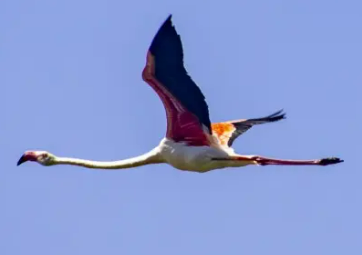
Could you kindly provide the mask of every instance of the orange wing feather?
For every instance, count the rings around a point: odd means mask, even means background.
[[[268,116],[262,118],[248,119],[243,119],[224,122],[216,123],[211,124],[213,134],[218,138],[221,145],[231,147],[235,139],[255,125],[273,122],[278,121],[285,118],[285,112],[284,114],[281,109],[280,111],[274,113]]]
[[[223,122],[219,123],[212,123],[212,126],[211,124],[213,134],[215,134],[218,138],[220,142],[220,144],[224,146],[228,146],[228,142],[230,139],[233,133],[236,129],[234,125],[232,123],[228,122]]]

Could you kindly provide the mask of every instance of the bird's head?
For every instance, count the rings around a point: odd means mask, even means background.
[[[52,154],[46,151],[26,151],[21,157],[18,161],[17,164],[18,166],[23,163],[29,161],[34,161],[44,166],[48,166],[56,164],[55,163],[56,157]]]

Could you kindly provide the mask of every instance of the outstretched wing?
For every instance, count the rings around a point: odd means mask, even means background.
[[[142,74],[143,79],[152,87],[159,96],[162,101],[166,111],[167,121],[167,128],[166,137],[178,142],[183,141],[187,142],[191,145],[209,145],[207,137],[211,134],[211,125],[209,117],[208,107],[204,96],[201,91],[188,74],[183,63],[183,55],[182,42],[173,25],[171,19],[172,15],[170,15],[159,29],[150,46],[147,55],[147,62]]]
[[[212,130],[214,134],[218,137],[220,144],[224,146],[231,147],[235,139],[255,125],[260,124],[268,123],[278,121],[285,118],[285,113],[282,113],[282,110],[277,112],[266,117],[253,119],[247,119],[239,120],[224,122],[216,123],[212,123]]]

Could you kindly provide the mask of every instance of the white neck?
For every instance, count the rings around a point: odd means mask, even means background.
[[[149,152],[139,156],[123,160],[104,162],[106,161],[95,161],[75,158],[61,157],[56,157],[54,164],[56,165],[60,164],[65,165],[71,165],[80,166],[88,168],[103,169],[118,169],[131,168],[149,164],[163,163],[164,162],[160,156],[157,150],[153,150]]]

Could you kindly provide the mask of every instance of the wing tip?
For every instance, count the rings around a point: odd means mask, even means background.
[[[272,119],[273,119],[277,121],[277,120],[286,119],[286,111],[285,113],[284,109],[280,109],[280,110],[266,117]]]
[[[157,31],[149,47],[149,51],[153,52],[155,49],[156,48],[162,44],[162,38],[163,38],[168,35],[172,35],[176,34],[177,36],[177,33],[174,26],[172,22],[172,19],[173,15],[171,14],[169,14]]]
[[[168,26],[173,26],[172,20],[173,14],[169,14],[161,26],[160,31],[163,27]]]

